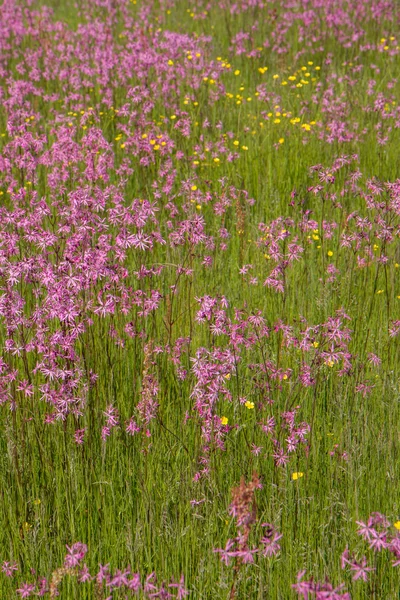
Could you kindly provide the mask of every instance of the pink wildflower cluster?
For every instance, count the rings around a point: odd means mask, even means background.
[[[309,600],[313,599],[318,600],[351,600],[350,594],[345,591],[345,585],[341,584],[335,588],[329,581],[321,582],[317,582],[312,579],[308,580],[303,580],[306,571],[301,571],[297,577],[297,583],[292,585],[292,588],[297,592],[298,596],[304,600]]]
[[[88,549],[85,544],[78,542],[71,546],[67,546],[67,553],[65,557],[63,567],[56,569],[48,580],[44,578],[39,579],[37,584],[29,583],[24,583],[16,590],[20,598],[39,597],[48,596],[53,598],[59,595],[58,589],[64,577],[74,577],[78,585],[93,584],[95,597],[102,597],[105,592],[107,600],[111,600],[116,590],[123,590],[125,594],[142,594],[142,597],[150,599],[154,598],[182,600],[189,594],[185,586],[183,575],[178,582],[174,581],[158,583],[157,578],[154,572],[142,579],[139,573],[133,572],[130,567],[119,570],[111,571],[110,565],[100,565],[97,573],[92,576],[86,564],[82,563],[87,553]],[[4,563],[5,568],[9,569],[9,563]],[[17,570],[14,563],[11,570]]]
[[[282,536],[276,529],[274,525],[267,523],[261,525],[264,529],[264,534],[260,541],[260,546],[251,548],[249,545],[249,540],[251,532],[256,522],[256,512],[255,489],[263,489],[257,474],[253,474],[252,480],[246,484],[243,476],[239,486],[232,489],[232,502],[229,508],[229,513],[235,518],[238,536],[236,538],[228,540],[224,549],[214,549],[214,552],[220,553],[222,561],[227,565],[230,563],[231,559],[235,559],[236,571],[241,564],[254,563],[254,554],[260,554],[266,557],[277,555],[281,548],[279,541]]]
[[[398,521],[394,527],[389,521],[386,516],[378,512],[371,514],[367,522],[357,521],[359,527],[358,534],[369,544],[369,548],[377,552],[387,550],[393,557],[392,563],[393,567],[400,566],[400,524]],[[345,550],[344,560],[347,565],[347,558]]]

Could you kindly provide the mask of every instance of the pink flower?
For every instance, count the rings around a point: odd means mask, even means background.
[[[79,564],[86,554],[88,549],[86,545],[78,542],[69,547],[68,544],[66,547],[68,552],[65,558],[64,563],[65,567],[70,568],[74,568]]]
[[[35,588],[36,587],[32,584],[24,583],[21,588],[20,588],[16,590],[19,595],[20,593],[21,598],[27,598],[33,595]]]

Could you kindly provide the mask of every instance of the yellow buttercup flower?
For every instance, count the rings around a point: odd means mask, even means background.
[[[248,401],[246,401],[245,405],[247,409],[254,409],[254,402]]]
[[[296,472],[292,473],[292,480],[297,480],[305,475],[303,474],[305,473],[300,472]]]
[[[228,418],[224,416],[222,416],[221,419],[221,424],[223,425],[227,425],[228,423]]]

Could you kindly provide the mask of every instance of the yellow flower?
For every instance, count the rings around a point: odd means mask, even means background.
[[[248,401],[246,401],[245,405],[247,409],[254,409],[254,402]]]
[[[33,504],[37,506],[41,504],[41,500],[39,499],[35,499],[33,502]]]
[[[196,191],[197,190],[197,186],[196,185],[192,185],[191,188],[192,191]]]
[[[224,416],[222,416],[221,419],[221,424],[223,425],[227,425],[228,423],[228,418]]]
[[[234,75],[236,76],[240,75],[240,70],[235,70]]]
[[[328,256],[331,257],[333,256],[333,251],[329,250],[327,253]]]
[[[279,144],[283,144],[284,142],[284,138],[281,138],[277,141],[279,141]]]
[[[296,480],[304,476],[304,473],[300,472],[295,472],[293,473],[292,474],[292,480]]]
[[[398,530],[400,530],[400,521],[396,521],[394,524],[394,527]]]

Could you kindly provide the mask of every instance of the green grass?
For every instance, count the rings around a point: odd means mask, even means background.
[[[353,599],[398,599],[399,578],[386,553],[374,555],[356,534],[356,520],[366,521],[372,511],[384,512],[393,523],[399,518],[399,341],[388,336],[389,323],[399,317],[400,305],[399,259],[397,241],[377,250],[390,256],[389,264],[357,268],[356,252],[339,244],[348,214],[356,210],[373,221],[377,214],[366,209],[364,200],[350,191],[341,199],[341,209],[306,190],[317,182],[308,169],[319,162],[328,168],[337,156],[358,153],[363,186],[370,177],[393,182],[399,171],[399,130],[393,126],[386,146],[377,145],[375,128],[381,115],[361,109],[372,100],[365,94],[371,77],[383,88],[397,73],[398,60],[372,51],[357,59],[365,66],[356,86],[330,79],[332,72],[343,78],[360,52],[357,46],[345,49],[331,38],[324,53],[295,58],[299,45],[293,29],[289,53],[278,57],[265,48],[260,59],[232,55],[229,38],[249,26],[249,14],[234,17],[214,6],[205,20],[195,21],[186,11],[188,2],[177,2],[169,15],[154,3],[151,19],[160,14],[163,29],[213,37],[206,50],[209,59],[221,56],[233,65],[221,78],[227,92],[253,98],[238,107],[234,98],[223,95],[215,102],[209,96],[214,85],[204,82],[194,91],[186,80],[180,82],[180,109],[188,111],[193,133],[186,139],[159,117],[173,115],[161,96],[148,118],[169,134],[188,159],[174,162],[177,173],[173,191],[182,220],[187,215],[180,181],[190,180],[216,200],[231,184],[256,200],[253,207],[240,200],[217,217],[211,203],[191,212],[204,216],[207,234],[214,235],[225,226],[231,235],[227,252],[166,244],[149,253],[130,250],[125,261],[132,291],[158,289],[163,296],[159,309],[143,320],[133,311],[104,318],[94,315],[94,323],[75,343],[82,371],[99,375],[96,384],[88,388],[84,416],[44,425],[48,409],[40,399],[39,385],[44,383],[43,375],[32,373],[37,357],[7,357],[8,363],[36,385],[34,398],[23,398],[11,383],[11,394],[18,399],[15,413],[3,406],[0,430],[0,559],[19,562],[18,582],[35,580],[30,570],[47,577],[62,564],[66,545],[79,540],[89,545],[87,563],[93,574],[99,563],[110,563],[113,570],[128,565],[145,576],[154,570],[160,580],[184,575],[193,599],[229,598],[234,573],[213,552],[236,534],[234,520],[229,516],[230,490],[255,470],[262,477],[263,489],[256,492],[257,514],[254,541],[260,539],[262,522],[273,522],[282,534],[280,555],[242,567],[238,576],[237,598],[294,599],[291,587],[302,568],[317,579],[345,582]],[[218,400],[216,412],[238,426],[226,435],[226,452],[212,451],[209,476],[193,483],[201,450],[200,420],[192,410],[193,373],[181,382],[168,355],[159,353],[151,370],[160,385],[158,415],[151,425],[152,438],[128,436],[123,429],[113,430],[106,444],[100,438],[106,406],[113,404],[119,409],[121,425],[131,416],[139,400],[143,375],[144,341],[124,335],[126,322],[133,320],[156,345],[173,344],[179,336],[192,338],[181,360],[188,370],[198,347],[226,347],[227,337],[212,338],[206,325],[196,322],[197,297],[224,295],[230,303],[229,314],[234,319],[234,308],[262,312],[271,329],[279,319],[299,330],[301,316],[311,325],[322,324],[341,307],[352,317],[347,326],[354,331],[349,350],[356,358],[351,376],[339,377],[336,368],[321,367],[314,387],[302,388],[293,377],[272,388],[273,408],[248,410],[238,403],[241,395],[258,402],[264,397],[248,364],[262,362],[266,357],[298,376],[302,354],[294,347],[284,348],[281,334],[275,332],[247,351],[243,349],[235,374],[227,384],[234,401]],[[323,220],[339,223],[331,239],[307,240],[308,232],[296,232],[305,252],[288,270],[284,295],[261,285],[273,267],[256,241],[262,236],[257,226],[283,216],[298,220],[307,208],[321,228]],[[160,163],[143,168],[136,157],[120,148],[121,141],[115,141],[122,123],[134,129],[128,118],[114,116],[101,102],[101,86],[94,83],[88,104],[101,112],[100,127],[114,150],[116,166],[127,156],[134,171],[121,190],[127,203],[140,196],[152,200]],[[278,415],[290,406],[300,406],[298,420],[312,423],[308,456],[301,450],[285,468],[274,467],[272,447],[256,423],[270,414]],[[322,112],[321,98],[330,85],[346,105],[346,124],[357,122],[361,140],[345,143],[320,141],[317,131],[326,131],[330,116]],[[262,115],[275,110],[273,102],[260,103],[254,93],[262,82],[281,98],[281,109],[299,117],[302,106],[307,110],[301,122],[317,121],[307,133],[284,117],[276,125]],[[238,139],[240,158],[234,162],[203,160],[193,167],[195,145],[216,143],[229,130],[234,136],[226,142],[232,152]],[[369,583],[355,582],[340,567],[340,556],[347,544],[377,568]],[[74,110],[72,102],[52,103],[30,98],[29,105],[41,114],[40,129],[48,135],[47,148],[53,143],[53,109],[64,114]],[[278,83],[309,60],[322,67],[315,83],[295,91]],[[60,588],[60,598],[93,598],[94,587],[78,585],[66,577]],[[53,195],[47,167],[40,167],[34,188],[47,202]],[[139,282],[131,272],[157,263],[166,265],[160,276]],[[55,3],[55,16],[76,30],[78,23],[69,4]],[[161,232],[167,238],[168,198],[164,193],[158,201]],[[26,300],[26,315],[35,307],[34,286],[27,282],[18,290]],[[0,576],[0,597],[15,598],[16,582]],[[246,284],[238,269],[251,262],[258,286]],[[376,386],[365,399],[354,388],[366,378]],[[333,262],[339,271],[337,282],[325,283],[327,262]],[[253,44],[261,45],[269,30],[268,20],[262,20]],[[2,207],[12,208],[6,182],[0,181]],[[21,256],[40,254],[26,240],[19,242]],[[193,269],[193,277],[177,277],[174,266],[180,264]],[[367,365],[367,355],[373,351],[383,359],[379,369]],[[87,427],[84,446],[74,444],[74,430]],[[127,89],[115,89],[115,108],[124,106]],[[65,195],[81,184],[78,174],[65,181]],[[125,348],[117,347],[109,333],[112,326],[125,340]],[[329,456],[335,444],[350,457],[345,461]],[[14,172],[18,185],[26,185],[26,174],[15,167]],[[330,190],[340,193],[344,176],[340,173]],[[366,36],[372,41],[382,36],[368,24]],[[125,28],[116,16],[115,43],[123,43],[117,35]],[[265,447],[259,457],[251,454],[251,443]],[[56,232],[57,210],[48,221],[48,229]],[[203,268],[204,254],[213,256],[213,268]],[[322,63],[327,51],[333,51],[334,61],[328,66]],[[0,108],[0,130],[5,131],[6,111]],[[193,94],[199,106],[184,103],[184,98]],[[289,206],[291,190],[296,189],[295,207]],[[293,471],[304,472],[302,479],[291,481]],[[370,70],[371,61],[381,68],[379,76]],[[76,167],[82,178],[86,164],[82,160]],[[110,183],[118,185],[119,177],[113,169]],[[75,139],[80,144],[84,132],[78,128]],[[208,130],[200,127],[206,116],[210,122]],[[16,62],[8,67],[17,79]],[[0,148],[10,140],[8,134],[0,140]],[[265,64],[269,71],[262,75],[257,69]],[[140,2],[128,9],[136,15]],[[101,288],[101,281],[93,290],[93,299]],[[193,498],[206,501],[191,507]],[[398,83],[388,94],[398,95]],[[61,329],[56,319],[49,329]],[[215,127],[223,119],[223,131]],[[175,296],[170,286],[179,286]],[[26,49],[34,42],[26,38]]]

